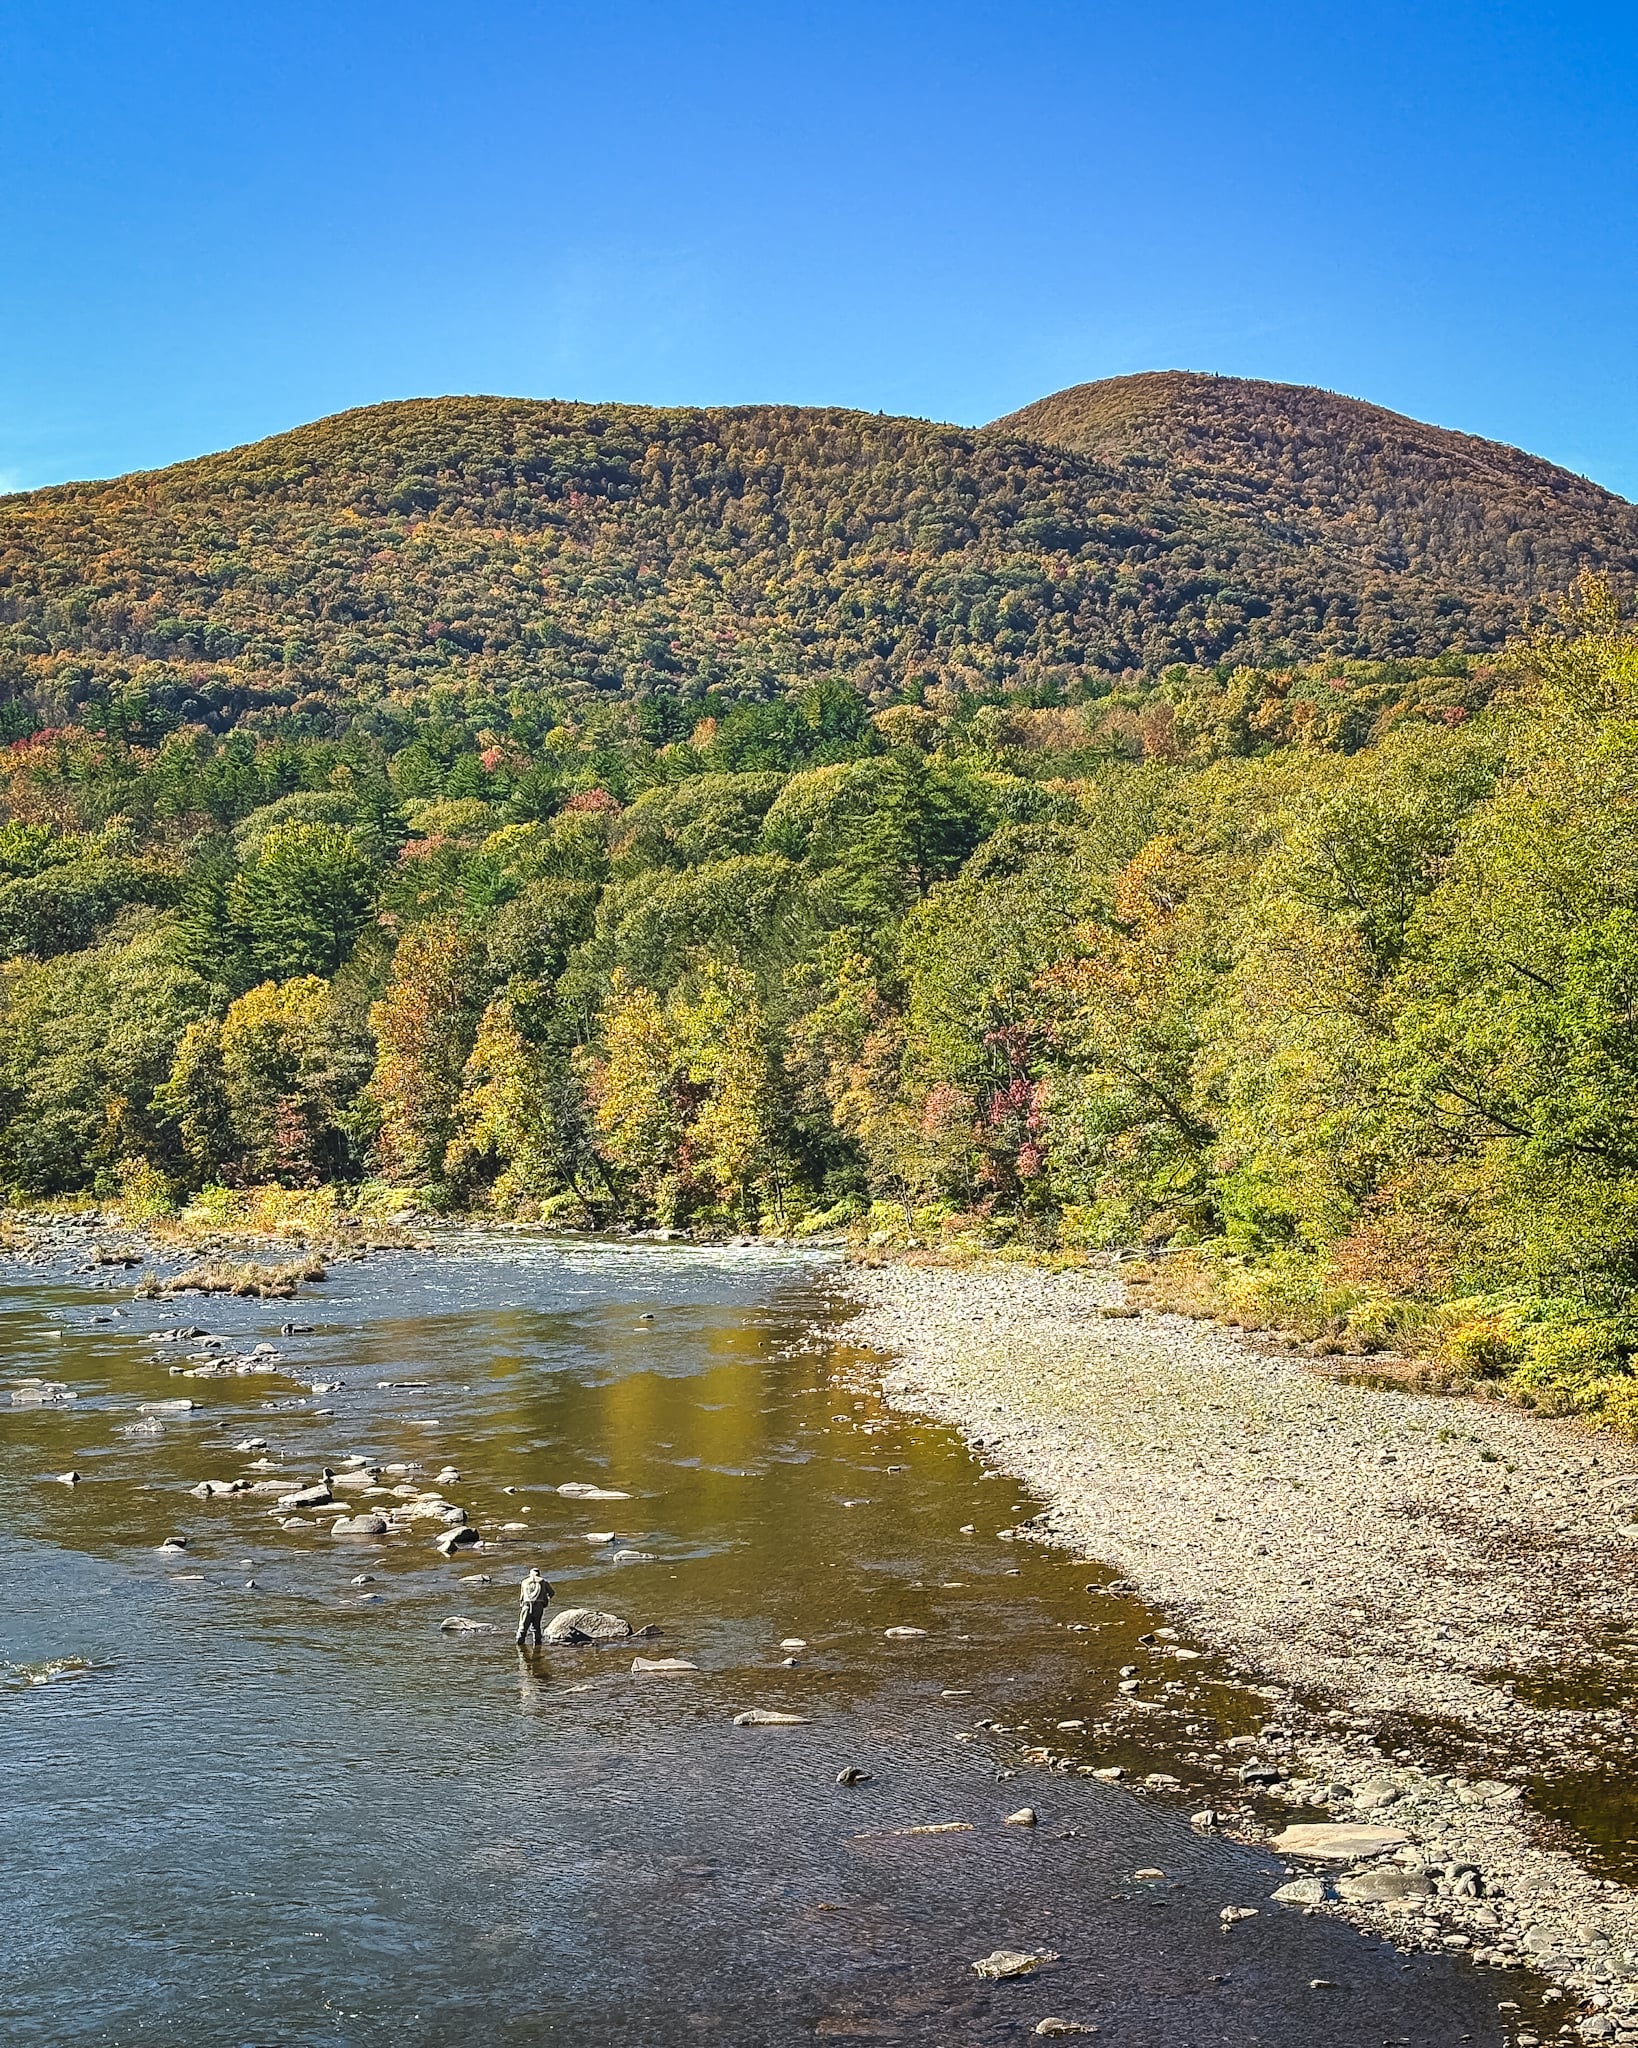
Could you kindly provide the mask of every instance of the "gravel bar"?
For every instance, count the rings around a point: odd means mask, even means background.
[[[1609,1673],[1609,1637],[1638,1623],[1638,1447],[1500,1403],[1362,1387],[1258,1349],[1256,1339],[1173,1315],[1138,1311],[1113,1268],[1057,1273],[1006,1263],[967,1269],[899,1264],[849,1267],[844,1282],[861,1309],[848,1336],[882,1354],[888,1400],[955,1426],[986,1462],[1021,1481],[1050,1506],[1017,1533],[1086,1550],[1208,1644],[1277,1684],[1282,1735],[1260,1748],[1265,1799],[1318,1819],[1401,1829],[1407,1844],[1346,1866],[1301,1861],[1298,1909],[1336,1912],[1408,1946],[1458,1949],[1499,1970],[1527,1963],[1575,1998],[1561,2015],[1573,2037],[1638,2043],[1638,1891],[1592,1873],[1580,1841],[1532,1810],[1527,1787],[1564,1770],[1594,1766],[1629,1718],[1609,1705],[1535,1706],[1517,1695],[1546,1673]],[[1435,1752],[1462,1749],[1462,1770]]]

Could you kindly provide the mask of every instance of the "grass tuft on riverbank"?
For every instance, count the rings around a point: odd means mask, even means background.
[[[135,1288],[137,1298],[168,1300],[184,1293],[222,1294],[267,1300],[295,1298],[300,1285],[322,1281],[328,1276],[323,1259],[310,1256],[274,1265],[253,1261],[240,1262],[210,1261],[169,1276],[149,1274]]]

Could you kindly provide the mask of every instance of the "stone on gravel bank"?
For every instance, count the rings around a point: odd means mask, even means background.
[[[1271,1846],[1279,1853],[1304,1858],[1352,1862],[1406,1845],[1409,1837],[1399,1829],[1327,1824],[1298,1824],[1286,1828],[1272,1838]]]

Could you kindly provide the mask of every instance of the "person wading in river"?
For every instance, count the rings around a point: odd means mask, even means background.
[[[553,1589],[536,1568],[532,1566],[520,1586],[520,1601],[519,1622],[516,1641],[519,1646],[524,1646],[531,1631],[537,1648],[542,1644],[542,1619],[545,1608],[553,1596]]]

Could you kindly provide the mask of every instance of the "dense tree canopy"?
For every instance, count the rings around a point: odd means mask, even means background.
[[[535,749],[556,724],[618,699],[634,734],[659,747],[712,722],[716,760],[734,773],[835,758],[858,739],[866,710],[939,693],[1045,704],[1084,700],[1167,669],[1424,657],[1489,650],[1586,567],[1627,575],[1638,560],[1633,508],[1532,458],[1420,427],[1338,399],[1280,436],[1240,394],[1285,390],[1218,380],[1208,448],[1167,409],[1126,405],[1121,435],[1091,433],[1074,392],[981,433],[907,419],[791,407],[662,410],[463,397],[377,406],[163,472],[0,499],[0,695],[13,733],[74,722],[118,740],[150,743],[178,724],[296,719],[313,730],[391,729],[405,708],[476,708],[476,723]],[[436,772],[437,742],[400,774]]]

